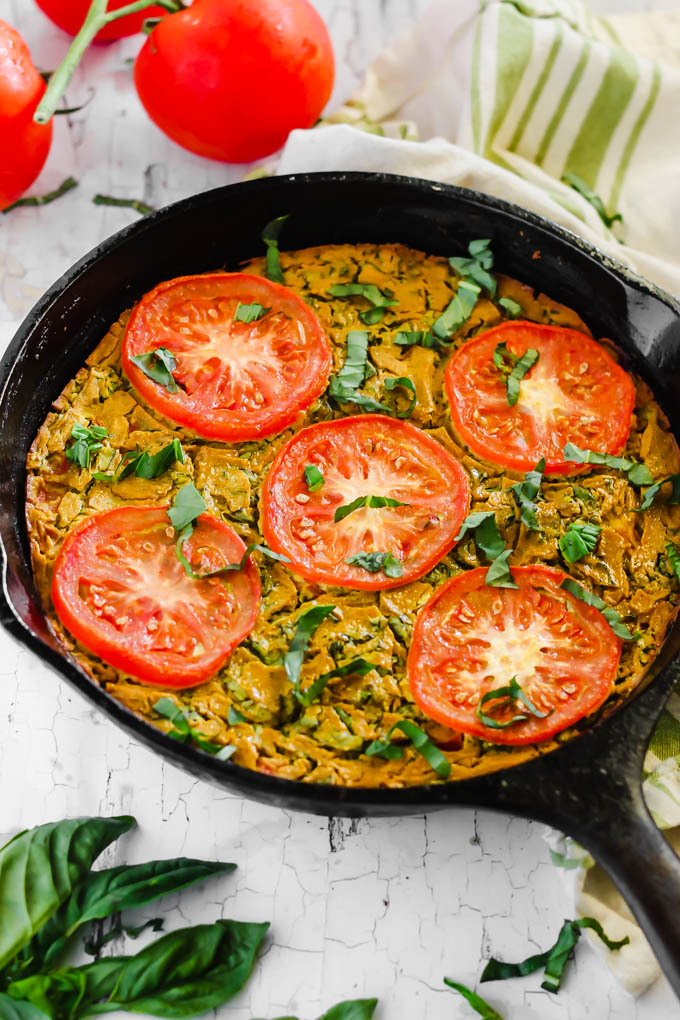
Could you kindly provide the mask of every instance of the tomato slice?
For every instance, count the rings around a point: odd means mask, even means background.
[[[548,566],[524,566],[510,570],[518,589],[492,587],[485,585],[486,567],[464,572],[438,588],[416,620],[408,660],[408,675],[415,700],[426,714],[441,724],[498,744],[519,745],[545,740],[597,709],[609,695],[617,669],[622,645],[599,610],[585,604],[559,585],[569,575]],[[480,707],[483,695],[510,685],[512,678],[544,718],[535,717],[518,699],[489,699]],[[498,729],[484,724],[478,717],[478,709],[501,725],[519,714],[527,718]]]
[[[68,535],[57,557],[52,584],[52,599],[59,619],[78,641],[109,664],[149,684],[175,688],[193,687],[214,675],[254,625],[261,599],[258,569],[249,562],[243,570],[202,579],[189,578],[176,555],[176,538],[164,508],[122,507],[86,518]],[[193,534],[183,545],[183,551],[192,566],[205,572],[239,561],[246,548],[239,536],[222,521],[203,513],[199,518]]]
[[[600,344],[579,331],[524,321],[507,322],[481,333],[454,352],[447,365],[445,377],[453,424],[460,436],[473,452],[490,462],[521,471],[531,470],[543,456],[546,460],[546,472],[554,474],[574,474],[585,469],[564,460],[563,449],[567,442],[605,453],[618,454],[624,449],[629,432],[635,400],[634,384],[629,376]],[[540,358],[521,380],[519,398],[515,406],[508,406],[505,382],[493,359],[494,349],[502,341],[515,356],[521,356],[529,349],[537,350]]]
[[[130,316],[121,348],[124,372],[147,403],[169,419],[207,438],[230,441],[254,440],[283,430],[325,390],[332,365],[330,343],[312,310],[289,289],[248,274],[216,273],[182,277],[162,283],[143,297]],[[173,393],[147,376],[131,359],[159,348],[169,350],[177,361],[173,374],[179,390]],[[248,323],[236,317],[240,306],[260,305],[265,313]]]
[[[436,441],[411,424],[380,415],[362,415],[313,425],[300,432],[281,448],[264,483],[262,499],[262,531],[271,548],[289,557],[294,570],[310,581],[374,590],[400,586],[429,571],[451,547],[469,508],[470,492],[467,476],[458,462]],[[403,571],[398,577],[346,562],[352,556],[372,553],[391,553]],[[363,507],[335,522],[335,510],[368,495],[396,499],[407,506]],[[323,486],[310,492],[303,471],[309,463],[323,474]]]

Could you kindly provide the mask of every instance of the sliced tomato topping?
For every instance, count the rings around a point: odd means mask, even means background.
[[[57,557],[52,584],[52,598],[59,619],[79,642],[112,666],[150,684],[176,688],[192,687],[210,678],[221,668],[233,648],[252,630],[260,605],[260,583],[257,569],[250,561],[243,570],[201,579],[190,578],[176,556],[176,537],[164,508],[126,507],[91,516],[79,524],[67,537]],[[184,555],[197,571],[215,570],[240,560],[246,547],[237,534],[223,522],[206,514],[199,517],[193,535],[183,545]]]
[[[631,378],[615,361],[603,346],[579,331],[523,321],[505,323],[479,334],[456,351],[449,360],[445,376],[452,421],[460,436],[473,452],[490,462],[521,471],[530,470],[544,456],[548,473],[574,474],[585,469],[564,460],[563,449],[567,442],[605,453],[618,454],[624,449],[629,432],[635,400],[635,389]],[[492,356],[499,343],[505,343],[510,354],[520,358],[529,348],[538,351],[539,359],[520,381],[519,397],[515,406],[509,406],[504,378]]]
[[[408,673],[413,695],[424,712],[441,724],[498,744],[519,745],[545,740],[597,709],[611,692],[622,644],[600,612],[559,587],[568,574],[543,565],[512,568],[516,589],[486,586],[487,567],[466,571],[439,587],[417,618],[408,658]],[[502,696],[481,700],[490,692],[509,688],[513,679],[536,711],[532,711],[520,697]],[[484,725],[479,712],[491,719],[496,725]]]
[[[169,419],[205,437],[230,441],[252,440],[275,433],[286,427],[325,390],[332,365],[330,343],[311,308],[287,288],[252,275],[218,273],[178,278],[162,283],[143,297],[131,314],[122,344],[122,362],[125,373],[146,402]],[[174,393],[149,377],[132,359],[161,348],[171,352],[177,366],[171,371],[178,389]]]
[[[262,531],[271,548],[291,558],[293,570],[312,581],[372,590],[399,586],[429,571],[450,549],[468,510],[470,495],[468,479],[460,464],[436,441],[411,424],[378,415],[362,415],[314,425],[299,432],[278,452],[262,491]],[[364,506],[335,521],[336,511],[360,498],[373,496],[397,500],[402,506]],[[323,475],[323,485],[311,492],[305,480],[305,466],[312,465]],[[379,567],[374,553],[384,560],[386,553],[393,558]],[[348,562],[358,555],[364,564]]]

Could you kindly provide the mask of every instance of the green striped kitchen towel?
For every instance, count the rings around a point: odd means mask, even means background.
[[[580,0],[436,0],[410,32],[377,58],[357,96],[317,129],[292,133],[277,168],[280,174],[316,170],[382,170],[463,185],[510,200],[562,224],[680,297],[680,246],[676,237],[680,216],[680,12],[667,14],[668,24],[637,18],[596,19]],[[579,910],[601,919],[611,937],[631,936],[631,945],[606,959],[629,989],[637,994],[659,973],[653,955],[609,880],[584,852],[553,832],[548,838],[555,859],[573,882]],[[671,698],[650,747],[645,766],[644,795],[657,822],[680,840],[680,690]],[[575,187],[580,181],[602,201],[599,210]]]

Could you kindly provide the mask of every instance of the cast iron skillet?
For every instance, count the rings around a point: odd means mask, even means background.
[[[646,683],[619,712],[553,753],[512,769],[461,782],[400,790],[349,789],[284,780],[216,761],[199,750],[177,743],[130,712],[96,685],[68,658],[48,628],[32,580],[24,519],[25,457],[53,401],[118,315],[160,280],[224,266],[235,270],[241,261],[262,252],[260,231],[269,218],[292,212],[280,244],[289,249],[335,242],[398,242],[439,255],[462,254],[469,239],[491,237],[497,268],[531,285],[579,312],[597,337],[612,337],[628,354],[632,365],[650,384],[680,438],[680,304],[568,232],[512,205],[468,190],[388,175],[336,173],[280,177],[225,187],[182,201],[121,231],[85,257],[48,291],[23,323],[0,365],[0,536],[3,558],[0,612],[5,628],[131,735],[196,776],[273,805],[327,815],[363,816],[419,813],[456,804],[483,806],[543,821],[572,835],[606,867],[637,917],[676,993],[680,996],[680,863],[651,819],[641,794],[641,768],[646,746],[674,681],[680,678],[680,624],[673,629]]]

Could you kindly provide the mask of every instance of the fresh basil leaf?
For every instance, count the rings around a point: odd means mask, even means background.
[[[524,481],[511,486],[511,490],[520,508],[520,519],[529,530],[540,530],[537,514],[537,508],[534,502],[539,493],[546,464],[545,458],[541,458],[533,470],[525,473]]]
[[[380,413],[391,414],[390,408],[378,402],[372,398],[364,396],[356,390],[339,382],[338,376],[333,376],[330,381],[328,391],[329,396],[339,402],[353,403],[370,413]]]
[[[79,818],[46,824],[18,834],[0,849],[0,914],[2,921],[0,928],[0,969],[13,959],[70,895],[73,889],[89,871],[93,862],[105,848],[137,823],[130,815],[110,818]]]
[[[366,378],[366,368],[368,352],[368,343],[369,335],[367,331],[353,330],[347,333],[347,347],[344,365],[336,377],[340,385],[355,389],[363,385]]]
[[[451,344],[437,337],[427,330],[418,330],[416,331],[400,331],[396,333],[393,340],[394,344],[405,347],[416,346],[421,346],[425,348],[433,348],[439,350],[447,350]]]
[[[666,546],[666,553],[670,564],[678,581],[680,582],[680,548],[676,545],[669,542]]]
[[[588,488],[576,485],[572,485],[572,491],[575,496],[583,501],[592,502],[595,497],[593,492]]]
[[[299,700],[305,696],[300,687],[300,673],[305,654],[311,637],[323,620],[331,614],[336,606],[332,604],[321,604],[313,607],[301,614],[298,618],[296,629],[290,644],[289,649],[284,658],[284,667],[289,680],[292,684],[294,696]]]
[[[174,727],[167,735],[182,743],[192,742],[205,751],[220,760],[227,760],[236,749],[233,745],[220,745],[206,739],[191,723],[196,717],[193,713],[178,706],[169,697],[162,697],[153,705],[153,709],[160,715],[168,719]]]
[[[477,716],[484,725],[494,729],[504,729],[519,722],[528,720],[529,716],[526,712],[515,716],[504,722],[500,722],[482,711],[483,705],[489,701],[498,701],[511,704],[517,700],[524,705],[529,714],[541,719],[546,718],[552,712],[541,712],[531,701],[517,682],[514,676],[510,681],[509,685],[489,691],[482,696],[476,710]],[[506,707],[506,703],[494,707]]]
[[[164,387],[170,393],[178,393],[178,387],[172,373],[177,366],[176,359],[172,351],[162,347],[159,347],[140,355],[131,356],[130,360],[148,377],[153,381]]]
[[[366,325],[374,325],[382,321],[386,308],[379,306],[375,306],[368,309],[360,311],[358,314],[359,319]]]
[[[45,1020],[46,1014],[29,1002],[25,1001],[12,999],[3,993],[0,993],[0,1017],[3,1020]]]
[[[367,495],[358,497],[348,504],[343,504],[336,509],[334,515],[334,522],[338,522],[344,519],[356,510],[364,508],[377,508],[411,506],[409,504],[390,497],[386,497],[370,495]]]
[[[266,308],[256,302],[245,304],[239,301],[236,310],[234,317],[234,321],[240,321],[249,324],[259,319],[268,313],[272,309]]]
[[[404,419],[409,418],[415,408],[417,401],[417,394],[415,384],[409,377],[402,376],[400,377],[389,377],[385,379],[385,389],[391,391],[397,387],[402,387],[408,390],[412,396],[411,402],[406,410],[401,412],[396,412],[397,419]]]
[[[649,509],[655,500],[663,485],[671,482],[672,489],[667,503],[674,504],[680,503],[680,473],[671,475],[655,483],[646,489],[641,503],[639,509],[640,512]]]
[[[609,215],[606,210],[602,198],[595,192],[591,188],[581,177],[573,173],[565,173],[561,179],[572,188],[578,192],[595,210],[600,218],[607,228],[611,228],[616,221],[622,222],[622,216],[619,212]]]
[[[265,276],[270,280],[281,284],[285,283],[280,263],[280,256],[278,244],[281,231],[290,214],[285,214],[267,222],[260,237],[266,246]]]
[[[240,561],[213,570],[201,572],[193,572],[192,576],[201,579],[222,574],[226,572],[243,570],[251,556],[253,551],[257,551],[272,560],[284,563],[289,563],[292,561],[287,556],[275,552],[264,545],[256,543],[250,543],[246,548]]]
[[[403,575],[403,564],[390,552],[364,552],[355,554],[345,559],[345,563],[351,565],[355,565],[371,573],[375,573],[382,571],[387,577],[396,578]]]
[[[493,266],[493,255],[490,249],[490,239],[472,240],[468,246],[469,258],[452,257],[448,259],[452,268],[459,273],[462,277],[473,281],[481,287],[486,288],[493,297],[496,293],[497,281],[489,271]]]
[[[444,978],[444,983],[451,988],[459,992],[476,1012],[485,1020],[503,1020],[500,1014],[495,1011],[485,1000],[464,985],[448,978]]]
[[[415,750],[421,755],[440,778],[447,779],[450,774],[451,767],[449,762],[441,751],[432,741],[425,732],[409,720],[400,720],[392,725],[388,733],[388,737],[397,729],[401,730],[410,740]]]
[[[383,292],[374,284],[353,283],[344,285],[340,284],[334,285],[329,288],[329,294],[335,297],[345,297],[360,296],[370,301],[374,307],[384,309],[399,303],[389,295]]]
[[[378,1001],[375,997],[370,999],[350,1000],[341,1002],[332,1007],[321,1016],[317,1020],[372,1020]]]
[[[102,440],[108,437],[107,429],[99,426],[85,426],[77,423],[73,426],[71,435],[72,441],[71,445],[66,447],[64,452],[67,459],[84,469],[89,469],[92,455],[103,447]]]
[[[306,707],[319,698],[331,678],[342,677],[354,674],[361,676],[365,675],[369,672],[378,668],[375,664],[359,657],[318,677],[305,691],[300,691],[296,698]]]
[[[456,293],[445,310],[437,319],[432,327],[433,334],[441,340],[446,340],[465,323],[473,311],[482,288],[468,279],[462,278],[459,282]]]
[[[616,456],[586,449],[581,449],[572,443],[567,443],[563,449],[565,460],[576,463],[586,463],[608,467],[615,470],[620,470],[625,472],[629,481],[635,486],[650,485],[654,482],[649,469],[644,465],[633,461],[628,458]]]
[[[316,492],[324,485],[324,477],[319,468],[312,464],[306,464],[304,470],[304,477],[307,487],[310,492]]]
[[[521,305],[512,299],[506,297],[498,299],[498,303],[504,311],[506,311],[511,318],[517,318],[523,314],[523,310]]]
[[[173,439],[171,443],[160,449],[154,454],[150,454],[146,451],[126,455],[127,462],[118,473],[117,480],[120,481],[133,473],[138,477],[146,479],[151,479],[162,476],[176,461],[182,465],[185,461],[183,450],[179,439]]]
[[[10,996],[19,1000],[26,999],[54,1020],[76,1020],[96,1012],[109,1012],[106,1006],[100,1007],[94,1006],[98,1001],[109,996],[128,957],[105,957],[100,960],[77,968],[66,967],[43,974],[37,974],[10,984],[8,991]]]
[[[514,355],[507,347],[507,342],[502,342],[496,345],[493,354],[493,362],[500,371],[506,386],[507,401],[509,406],[515,406],[519,397],[521,380],[539,359],[539,351],[530,348],[521,356]]]
[[[485,576],[485,584],[490,586],[510,588],[517,588],[518,586],[514,581],[507,560],[512,553],[512,549],[508,549],[503,552],[494,558]]]
[[[160,918],[153,918],[139,926],[123,925],[120,915],[118,915],[109,931],[105,933],[101,929],[96,931],[89,937],[83,940],[83,950],[89,955],[98,958],[105,946],[116,938],[125,935],[132,939],[136,939],[145,931],[150,929],[154,932],[164,931],[164,920]]]
[[[570,524],[566,532],[559,540],[559,547],[566,561],[570,563],[576,562],[594,550],[601,530],[601,526],[586,522],[575,522]]]
[[[473,532],[477,547],[492,561],[505,550],[505,543],[499,532],[494,511],[476,512],[467,515],[455,540],[460,541],[468,531]]]
[[[614,633],[623,640],[635,640],[635,637],[621,621],[619,613],[609,606],[600,598],[580,585],[573,578],[566,578],[560,586],[585,603],[601,611]]]
[[[237,725],[244,722],[247,722],[246,717],[232,705],[229,707],[227,719],[229,726]]]
[[[398,745],[391,744],[389,738],[384,740],[373,740],[366,748],[364,753],[369,756],[373,756],[377,755],[388,760],[397,760],[403,758],[403,748]]]
[[[191,481],[179,490],[175,496],[173,504],[167,511],[169,519],[175,531],[182,531],[189,525],[193,525],[197,518],[207,510],[207,503]]]

